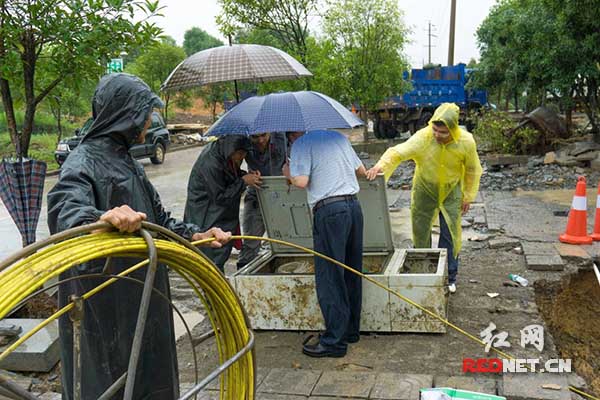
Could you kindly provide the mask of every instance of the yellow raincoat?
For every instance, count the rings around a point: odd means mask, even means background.
[[[381,167],[387,181],[401,162],[407,160],[414,160],[416,164],[411,197],[411,214],[414,248],[431,248],[431,229],[436,216],[441,212],[451,233],[453,244],[453,252],[456,257],[461,249],[461,207],[464,202],[472,203],[477,195],[482,170],[472,134],[458,127],[459,107],[452,103],[444,103],[437,108],[427,127],[420,130],[405,142],[390,148],[384,153],[376,165]],[[449,129],[452,139],[448,144],[438,144],[433,134],[432,121],[442,121]]]

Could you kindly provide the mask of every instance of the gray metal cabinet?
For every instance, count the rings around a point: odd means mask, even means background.
[[[317,302],[314,279],[314,257],[298,249],[271,243],[271,250],[261,255],[230,277],[254,329],[277,330],[319,330],[324,328],[321,312]],[[363,271],[371,278],[421,304],[430,310],[446,318],[448,297],[445,285],[447,277],[447,260],[446,251],[441,249],[395,249],[393,245],[384,180],[380,177],[372,182],[361,180],[359,197],[364,217]],[[312,215],[307,203],[305,190],[288,186],[285,177],[263,177],[264,186],[259,192],[259,199],[267,231],[269,237],[294,243],[312,249]],[[411,305],[363,279],[363,303],[361,319],[361,330],[381,332],[445,332],[444,325]]]

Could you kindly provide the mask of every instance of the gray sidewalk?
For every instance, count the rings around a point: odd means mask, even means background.
[[[330,371],[279,368],[259,369],[257,377],[257,400],[351,399],[404,400],[419,400],[419,392],[420,388],[449,387],[489,394],[502,395],[514,400],[527,399],[568,400],[572,398],[567,388],[568,384],[567,377],[563,376],[534,375],[526,374],[478,378],[459,376],[448,377],[420,374],[378,373],[371,371]],[[199,396],[200,400],[219,400],[219,393],[214,383]],[[182,384],[182,393],[192,387],[192,384]],[[551,384],[561,389],[545,389],[541,386]]]

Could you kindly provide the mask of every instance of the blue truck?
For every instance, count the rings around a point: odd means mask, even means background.
[[[372,115],[374,123],[374,133],[377,138],[393,138],[404,132],[410,131],[411,134],[427,124],[435,109],[441,104],[447,102],[457,103],[461,110],[461,123],[465,123],[466,116],[471,112],[487,104],[487,92],[483,90],[465,88],[472,70],[467,68],[465,64],[461,63],[453,66],[438,67],[423,69],[412,69],[410,79],[413,89],[400,96],[393,96],[386,99]],[[409,79],[408,73],[405,73],[405,79]]]

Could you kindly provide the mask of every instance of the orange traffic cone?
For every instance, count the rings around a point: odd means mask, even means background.
[[[596,204],[595,221],[593,233],[590,235],[594,241],[600,241],[600,182],[599,182],[597,198]]]
[[[562,242],[572,244],[592,244],[592,237],[587,235],[587,210],[586,187],[586,181],[584,176],[579,176],[576,188],[568,218],[568,221],[565,233],[559,236],[559,240]]]

